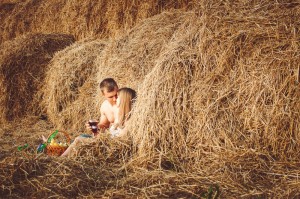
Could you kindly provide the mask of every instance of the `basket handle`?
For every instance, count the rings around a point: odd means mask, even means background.
[[[69,134],[67,132],[59,130],[55,130],[52,134],[50,134],[47,140],[47,144],[50,144],[52,139],[54,139],[54,138],[57,134],[58,132],[62,132],[65,136],[67,140],[68,144],[70,144],[71,140]]]

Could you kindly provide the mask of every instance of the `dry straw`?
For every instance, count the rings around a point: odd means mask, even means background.
[[[299,99],[300,91],[297,75],[299,59],[299,31],[297,27],[299,15],[298,3],[280,4],[272,4],[264,1],[262,5],[255,5],[244,3],[237,4],[213,3],[203,3],[197,14],[191,17],[187,16],[185,23],[175,31],[171,40],[163,49],[156,61],[155,67],[146,77],[139,89],[139,98],[132,118],[131,127],[132,136],[137,153],[145,159],[140,159],[140,165],[153,165],[157,159],[156,168],[171,169],[188,172],[196,172],[200,176],[210,176],[209,179],[220,184],[226,194],[234,194],[247,197],[253,195],[285,197],[297,195],[297,190],[299,186],[297,175],[289,175],[285,169],[278,171],[286,161],[286,165],[298,163],[299,141],[300,103]],[[286,192],[280,192],[283,186],[274,186],[279,183],[290,185]],[[299,169],[294,167],[293,174],[299,173]]]
[[[30,115],[36,112],[41,112],[38,99],[35,95],[43,84],[45,75],[47,68],[46,66],[56,51],[58,51],[64,48],[74,42],[74,38],[70,35],[58,34],[30,34],[18,38],[12,41],[4,43],[1,47],[0,58],[0,81],[1,89],[0,87],[1,96],[0,94],[1,113],[0,120],[4,121],[7,120],[13,120],[26,115]]]
[[[75,43],[75,44],[56,54],[48,65],[49,69],[46,74],[44,84],[39,94],[43,96],[42,105],[45,109],[50,120],[55,124],[57,128],[69,131],[72,129],[77,131],[82,130],[84,122],[91,118],[93,118],[100,114],[99,109],[99,100],[94,98],[97,94],[98,81],[96,79],[97,70],[98,70],[95,60],[97,56],[101,56],[102,51],[106,44],[105,42],[99,41],[86,41]]]
[[[3,27],[0,31],[0,43],[26,33],[36,33],[40,32],[47,33],[59,32],[74,35],[76,39],[81,39],[92,36],[100,38],[113,36],[119,33],[123,33],[124,29],[133,27],[138,21],[162,12],[164,10],[168,10],[174,8],[181,8],[188,9],[191,5],[192,1],[180,0],[176,0],[160,1],[156,0],[130,1],[121,1],[117,0],[107,1],[97,1],[91,0],[82,2],[76,1],[66,1],[62,0],[44,1],[27,0],[25,1],[5,1],[0,3],[0,15],[3,23]]]
[[[77,132],[84,131],[84,122],[91,118],[99,119],[100,113],[100,104],[104,99],[100,91],[99,86],[100,81],[107,77],[111,77],[117,80],[119,87],[127,86],[136,89],[141,82],[143,82],[145,75],[149,73],[153,68],[161,49],[170,39],[174,31],[183,22],[184,18],[180,12],[173,12],[159,15],[142,22],[136,27],[123,36],[114,40],[110,40],[105,42],[100,40],[90,41],[90,40],[78,42],[55,55],[48,66],[49,70],[47,71],[44,85],[40,93],[43,98],[43,103],[50,120],[60,129],[64,129],[68,131]]]
[[[70,159],[55,158],[51,159],[42,157],[36,161],[8,157],[1,162],[0,171],[2,187],[1,195],[21,196],[19,191],[29,190],[27,197],[67,197],[168,198],[179,197],[186,198],[217,197],[220,193],[220,198],[299,198],[299,156],[300,88],[298,80],[299,57],[299,3],[295,2],[261,1],[257,2],[239,1],[235,2],[221,1],[200,2],[194,12],[170,13],[165,13],[143,21],[123,38],[108,42],[105,46],[98,48],[100,54],[95,57],[93,66],[97,73],[92,77],[98,81],[107,76],[113,76],[120,84],[136,88],[138,92],[138,98],[129,125],[129,135],[123,139],[111,139],[104,133],[98,139],[78,148]],[[53,73],[75,73],[71,65],[61,71],[67,57],[56,63],[63,54],[52,60]],[[68,86],[63,87],[63,81],[57,78],[59,85],[68,90],[60,95],[53,95],[67,104],[75,98],[70,98],[69,83],[77,82],[78,77],[66,81]],[[75,70],[82,71],[85,67],[77,60]],[[84,42],[72,48],[86,47],[91,42]],[[91,103],[98,103],[99,98],[92,96]],[[71,46],[66,52],[73,51]],[[72,121],[75,126],[80,124]],[[163,19],[169,19],[165,24]],[[84,82],[90,82],[87,77]],[[151,35],[147,41],[147,35]],[[77,105],[73,105],[76,111]]]

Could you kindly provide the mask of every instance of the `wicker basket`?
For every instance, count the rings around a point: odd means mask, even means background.
[[[70,145],[70,141],[71,141],[68,133],[64,131],[57,130],[50,134],[47,140],[46,153],[47,155],[54,156],[59,156],[64,153],[64,152],[68,147]],[[60,145],[51,145],[51,140],[55,139],[54,138],[63,143],[66,143],[66,146]]]

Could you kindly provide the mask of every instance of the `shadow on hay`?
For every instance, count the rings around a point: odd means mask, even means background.
[[[64,48],[74,42],[74,37],[70,35],[60,34],[34,34],[32,35],[26,35],[15,39],[15,40],[4,43],[2,46],[0,57],[0,81],[1,87],[0,91],[1,93],[0,102],[2,109],[1,114],[1,119],[10,121],[34,113],[41,113],[41,108],[39,104],[39,100],[36,94],[43,84],[46,70],[48,70],[47,65],[54,53]]]

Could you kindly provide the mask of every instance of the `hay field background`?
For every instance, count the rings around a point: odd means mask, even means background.
[[[13,1],[4,0],[0,5],[1,28],[0,75],[1,139],[0,172],[1,180],[0,195],[4,198],[34,198],[38,197],[71,198],[290,198],[298,198],[300,194],[299,170],[300,75],[300,28],[300,3],[296,1],[153,1],[84,1]],[[113,77],[122,86],[132,87],[137,90],[138,98],[129,125],[129,133],[125,138],[111,139],[105,132],[100,138],[78,148],[70,158],[53,157],[34,153],[42,135],[48,135],[56,129],[66,130],[74,138],[85,131],[84,122],[90,118],[99,117],[99,107],[103,98],[97,85],[104,77]],[[28,143],[30,148],[20,153],[16,147]]]

